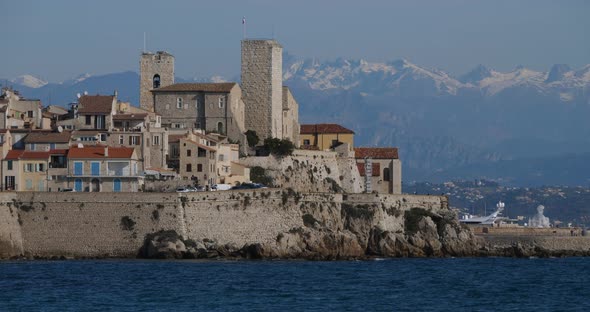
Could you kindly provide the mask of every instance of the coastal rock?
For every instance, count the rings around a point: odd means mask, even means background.
[[[359,258],[364,257],[365,253],[354,234],[348,231],[334,231],[327,229],[314,229],[301,227],[279,235],[277,239],[276,247],[273,252],[277,257],[284,258],[301,258],[321,260],[344,259]]]
[[[181,237],[174,231],[160,231],[158,232],[146,235],[141,252],[141,256],[145,258],[166,259],[179,259],[184,258],[184,255],[187,251],[186,247]]]

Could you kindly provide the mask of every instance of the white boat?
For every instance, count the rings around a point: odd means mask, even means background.
[[[505,203],[500,201],[496,204],[497,210],[491,214],[487,216],[480,217],[468,216],[459,220],[460,223],[469,224],[474,224],[491,225],[499,222],[503,220],[507,220],[507,218],[500,216],[505,207]]]

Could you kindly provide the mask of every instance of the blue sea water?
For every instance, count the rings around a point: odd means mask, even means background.
[[[590,307],[590,258],[537,259],[489,258],[442,259],[390,259],[379,261],[347,261],[325,262],[295,261],[153,261],[131,260],[69,261],[18,261],[0,262],[0,310],[7,311],[278,311],[588,311]]]

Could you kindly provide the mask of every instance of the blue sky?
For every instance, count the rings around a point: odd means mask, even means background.
[[[2,41],[0,64],[0,78],[10,78],[23,74],[34,74],[50,81],[61,81],[83,73],[100,74],[130,70],[138,71],[138,58],[143,46],[143,32],[148,33],[148,50],[167,50],[176,56],[176,75],[187,78],[216,75],[231,76],[239,74],[242,31],[241,18],[246,15],[247,37],[275,37],[289,53],[299,56],[332,59],[337,57],[362,58],[371,61],[383,61],[406,58],[415,63],[444,70],[456,75],[464,73],[479,64],[505,71],[520,65],[539,70],[548,70],[553,63],[565,63],[577,68],[590,62],[590,1],[549,1],[543,0],[495,1],[441,1],[342,0],[334,1],[309,0],[285,1],[280,0],[226,1],[111,1],[64,1],[0,0],[0,37]]]

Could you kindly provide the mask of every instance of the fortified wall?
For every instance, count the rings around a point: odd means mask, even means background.
[[[23,255],[31,257],[65,256],[70,257],[136,257],[146,235],[161,230],[174,230],[187,239],[200,240],[207,239],[222,243],[230,243],[238,245],[257,243],[273,246],[277,244],[281,235],[291,233],[296,229],[317,227],[321,224],[322,231],[333,233],[340,231],[365,231],[361,236],[361,244],[367,244],[369,230],[377,226],[384,231],[400,231],[403,227],[403,212],[414,207],[419,207],[435,213],[448,209],[447,197],[437,196],[355,194],[299,193],[292,190],[269,189],[246,191],[205,192],[193,193],[79,193],[13,192],[0,194],[0,258]]]

